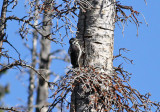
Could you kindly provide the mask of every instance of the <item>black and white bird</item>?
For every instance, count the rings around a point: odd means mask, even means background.
[[[81,48],[79,39],[75,38],[71,38],[69,41],[70,45],[68,52],[70,56],[72,66],[74,67],[72,68],[80,67],[80,59],[82,55],[82,49]]]

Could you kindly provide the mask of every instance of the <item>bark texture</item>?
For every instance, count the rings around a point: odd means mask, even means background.
[[[84,50],[85,54],[85,58],[83,58],[83,66],[88,66],[90,65],[103,67],[107,70],[112,70],[113,50],[114,35],[115,11],[115,4],[114,0],[91,0],[90,3],[92,4],[93,8],[90,10],[88,10],[85,12],[80,11],[78,25],[78,30],[79,32],[76,37],[82,39],[83,43]]]
[[[5,35],[5,30],[4,32],[6,25],[6,21],[5,23],[7,10],[8,4],[8,0],[3,0],[2,10],[1,11],[0,24],[0,51],[1,53],[3,43],[3,39]]]
[[[80,10],[78,24],[78,29],[77,38],[81,39],[81,45],[84,51],[84,55],[82,59],[81,60],[81,66],[87,67],[91,66],[95,67],[99,67],[103,69],[106,73],[107,74],[112,74],[113,66],[113,45],[114,41],[115,15],[116,12],[115,7],[115,0],[88,0],[89,3],[93,6],[91,10],[86,9],[86,12],[82,12],[82,10]],[[89,102],[89,98],[91,98],[91,94],[86,94],[83,96],[81,95],[83,91],[82,90],[82,86],[81,84],[77,84],[77,85],[72,93],[71,98],[71,108],[70,112],[98,112],[93,108],[89,108],[88,106]],[[103,110],[100,111],[103,112]],[[92,98],[94,97],[93,95]]]
[[[41,43],[40,60],[40,67],[39,65],[40,72],[46,79],[47,81],[49,78],[49,69],[51,60],[49,58],[50,53],[51,45],[50,46],[51,41],[47,39],[48,38],[50,38],[51,34],[51,30],[52,22],[51,16],[52,12],[47,10],[45,12],[44,10],[43,21],[43,25],[42,27],[43,31],[42,31],[44,36],[41,39]],[[38,108],[36,108],[36,112],[45,112],[47,111],[47,107],[42,108],[42,106],[46,105],[47,103],[46,101],[48,97],[48,85],[40,76],[39,78],[39,82],[37,94],[37,99],[36,103],[38,106]],[[45,3],[45,4],[47,8],[51,7],[50,2],[52,0],[46,0]],[[48,36],[48,37],[46,38],[46,36]]]

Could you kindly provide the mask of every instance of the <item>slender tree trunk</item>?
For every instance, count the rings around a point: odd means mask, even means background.
[[[46,0],[45,3],[45,4],[47,9],[45,10],[44,11],[43,20],[43,24],[42,28],[43,26],[43,34],[44,35],[41,39],[41,44],[40,59],[40,63],[39,68],[42,75],[43,73],[43,75],[46,79],[47,81],[49,78],[49,72],[50,62],[51,62],[49,58],[50,51],[51,47],[50,43],[52,42],[45,37],[48,36],[49,36],[49,39],[51,35],[51,31],[52,21],[51,16],[52,12],[50,10],[46,10],[49,9],[50,9],[51,5],[50,2],[51,4],[50,0]],[[39,78],[39,82],[37,94],[37,99],[36,103],[38,106],[38,108],[36,108],[36,112],[45,112],[47,111],[47,107],[44,107],[42,110],[41,107],[47,104],[47,101],[46,101],[48,97],[48,85],[40,76]]]
[[[5,31],[4,31],[6,26],[5,19],[6,21],[6,16],[8,4],[8,0],[3,0],[2,10],[1,11],[0,24],[0,51],[1,53],[3,42],[3,40],[5,35]]]
[[[78,31],[79,31],[76,38],[79,38],[81,41],[81,45],[83,48],[85,53],[83,59],[81,60],[82,66],[89,67],[89,66],[98,67],[102,68],[107,74],[112,74],[113,64],[113,44],[114,40],[115,16],[115,0],[88,0],[93,7],[91,10],[85,10],[87,11],[83,13],[81,9],[79,15],[78,27]],[[71,98],[71,108],[70,112],[98,112],[93,108],[88,108],[89,100],[91,94],[87,94],[87,95],[82,97],[80,94],[81,94],[83,89],[82,90],[81,84],[77,84],[77,85],[72,93]],[[105,111],[101,110],[101,112]]]
[[[29,90],[28,103],[28,112],[33,112],[33,103],[34,97],[33,95],[35,86],[34,82],[35,84],[35,72],[32,70],[30,70],[29,85],[28,90],[29,88],[28,92]],[[38,34],[36,30],[34,30],[33,33],[33,38],[32,47],[33,47],[31,51],[32,55],[32,67],[35,68],[36,66],[36,61],[37,63],[36,59],[37,55],[36,57],[37,53],[37,44]],[[34,16],[35,16],[34,25],[36,26],[38,23],[38,18],[39,14],[37,8],[35,7],[35,11]],[[35,2],[35,6],[36,6],[38,6],[39,2],[39,0],[36,0]]]

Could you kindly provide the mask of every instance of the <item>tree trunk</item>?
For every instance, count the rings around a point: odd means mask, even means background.
[[[35,72],[32,70],[30,70],[29,85],[28,90],[29,94],[28,99],[28,112],[33,112],[33,103],[34,97],[33,95],[35,86],[34,82],[35,84]],[[32,47],[33,47],[31,51],[32,55],[32,64],[31,64],[34,69],[36,66],[36,61],[37,63],[36,59],[37,55],[36,57],[37,53],[37,44],[38,34],[36,30],[34,30],[33,33],[33,38]],[[36,26],[38,23],[38,18],[39,14],[37,8],[35,7],[35,11],[34,16],[35,16],[34,25]],[[38,6],[39,2],[39,0],[36,0],[35,2],[35,6],[36,6]]]
[[[43,20],[43,24],[42,28],[44,30],[42,31],[44,36],[41,39],[41,43],[40,60],[40,67],[39,65],[40,72],[46,79],[47,81],[49,78],[49,72],[50,62],[51,62],[49,58],[50,51],[51,47],[50,42],[51,44],[51,41],[47,39],[48,38],[50,38],[51,34],[51,29],[52,23],[51,14],[52,14],[51,10],[48,10],[47,9],[51,9],[49,8],[51,7],[50,0],[46,0],[45,2],[46,8],[47,8],[45,11],[44,9]],[[47,111],[47,107],[43,107],[43,108],[41,107],[47,104],[47,102],[46,101],[48,97],[48,85],[40,76],[39,78],[39,82],[37,94],[37,99],[36,103],[38,107],[36,108],[36,112],[45,112]],[[46,37],[46,36],[49,36],[47,38]]]
[[[81,41],[81,45],[84,50],[84,55],[81,61],[82,65],[82,66],[87,67],[91,66],[95,67],[99,67],[103,69],[106,73],[111,75],[113,70],[113,48],[114,38],[115,18],[115,12],[116,14],[115,5],[115,0],[88,0],[89,3],[93,6],[91,10],[87,9],[86,12],[82,12],[82,10],[80,10],[78,24],[78,30],[77,37],[75,38],[79,38]],[[90,94],[83,97],[79,94],[81,94],[83,89],[82,88],[81,84],[78,84],[73,91],[71,97],[71,108],[70,112],[98,112],[93,108],[88,108]],[[101,112],[105,111],[101,110]]]
[[[5,31],[4,30],[6,26],[5,19],[6,21],[6,16],[8,4],[8,0],[3,0],[2,10],[1,11],[0,24],[0,53],[2,49],[3,41],[5,35]]]

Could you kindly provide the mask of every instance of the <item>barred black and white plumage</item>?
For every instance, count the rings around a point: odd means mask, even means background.
[[[80,66],[80,59],[82,55],[82,51],[81,47],[79,43],[79,39],[75,38],[71,38],[69,41],[70,45],[68,53],[69,53],[71,61],[71,63],[74,69],[75,68]]]

